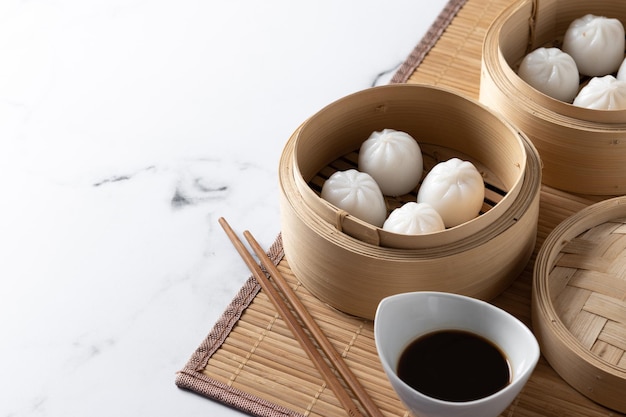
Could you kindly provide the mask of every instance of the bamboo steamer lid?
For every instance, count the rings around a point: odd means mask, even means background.
[[[547,185],[571,192],[594,195],[617,195],[626,193],[626,110],[605,111],[582,108],[548,97],[528,85],[516,73],[518,65],[527,53],[541,46],[558,46],[570,23],[574,20],[587,14],[614,17],[626,23],[626,8],[620,0],[599,0],[591,2],[568,0],[522,0],[510,6],[499,15],[487,31],[483,45],[480,96],[480,101],[502,114],[530,138],[538,150],[544,164],[543,181]]]
[[[626,197],[618,197],[594,204],[565,220],[548,236],[538,254],[535,265],[533,281],[532,312],[533,328],[545,357],[562,378],[587,397],[605,406],[626,413],[626,306]]]
[[[281,227],[284,250],[291,268],[300,281],[314,295],[334,308],[356,316],[373,319],[378,302],[386,296],[403,292],[426,290],[448,291],[490,300],[503,291],[518,275],[527,263],[535,245],[541,177],[541,163],[536,150],[528,139],[500,117],[478,103],[445,89],[428,86],[398,84],[368,89],[343,98],[323,109],[304,123],[289,139],[281,156],[279,171],[281,198]],[[471,233],[459,233],[456,238],[439,239],[432,233],[429,239],[422,237],[414,244],[408,236],[387,233],[339,211],[319,197],[322,182],[335,170],[354,167],[359,144],[372,132],[384,128],[393,128],[406,131],[419,140],[421,132],[430,132],[431,142],[422,147],[426,159],[463,155],[478,161],[489,177],[499,172],[506,179],[493,178],[494,184],[516,190],[514,198],[505,191],[499,202],[482,214],[494,213],[482,227],[471,226]],[[444,142],[447,136],[454,136],[458,142]],[[494,155],[505,155],[508,151],[510,155],[494,161]],[[504,209],[496,210],[502,201]],[[457,145],[462,151],[451,148]]]

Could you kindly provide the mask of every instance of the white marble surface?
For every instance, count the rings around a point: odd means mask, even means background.
[[[237,411],[175,387],[174,377],[216,321],[249,274],[216,221],[224,215],[236,230],[250,229],[264,247],[272,244],[280,229],[277,177],[278,159],[288,137],[304,119],[335,99],[377,83],[383,84],[414,47],[445,4],[445,0],[336,1],[322,0],[311,2],[234,0],[220,2],[184,0],[0,0],[0,185],[3,198],[0,215],[0,416],[188,416],[241,415]]]

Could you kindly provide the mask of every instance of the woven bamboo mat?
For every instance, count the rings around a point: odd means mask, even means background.
[[[254,279],[250,277],[176,378],[177,386],[256,416],[342,416],[346,414]],[[482,40],[490,23],[513,0],[451,0],[421,42],[394,76],[392,83],[421,83],[445,86],[473,98],[478,98]],[[409,415],[390,387],[377,357],[373,336],[373,322],[347,316],[330,308],[311,295],[298,281],[289,268],[289,261],[284,256],[279,235],[269,254],[324,331],[386,416],[405,416]],[[569,386],[541,359],[530,381],[518,397],[501,416],[527,417],[576,416],[589,417],[622,415],[595,404]],[[565,193],[548,187],[542,187],[536,250],[524,271],[508,290],[491,302],[515,315],[530,326],[530,300],[532,284],[532,269],[537,250],[553,228],[565,218],[594,202],[590,199]]]

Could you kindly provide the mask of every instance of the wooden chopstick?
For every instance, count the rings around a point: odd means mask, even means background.
[[[244,235],[264,267],[269,273],[272,278],[279,289],[290,303],[295,311],[329,360],[345,381],[366,411],[372,417],[382,417],[382,414],[346,363],[325,335],[309,312],[263,249],[249,231],[244,231]]]
[[[265,292],[268,297],[275,306],[286,324],[294,334],[309,357],[320,372],[326,383],[331,389],[350,417],[362,417],[362,414],[340,381],[310,339],[276,289],[271,283],[244,245],[224,218],[220,218],[219,222],[248,267]]]

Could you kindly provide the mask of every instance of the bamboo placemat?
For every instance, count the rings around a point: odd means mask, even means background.
[[[254,279],[249,278],[218,321],[176,377],[177,386],[256,416],[346,416],[344,411]],[[393,83],[420,83],[446,86],[470,97],[478,99],[482,39],[490,23],[513,0],[450,0],[427,34],[392,79]],[[390,416],[410,416],[391,388],[379,362],[374,343],[372,322],[348,316],[329,307],[311,295],[294,276],[282,251],[280,234],[268,253],[293,288],[384,414]],[[590,417],[622,415],[592,402],[569,386],[541,359],[532,377],[520,395],[502,415],[509,417],[538,417],[575,416]],[[530,327],[530,302],[532,283],[532,270],[538,248],[556,225],[566,218],[596,201],[545,187],[542,188],[536,249],[525,270],[508,290],[491,302],[515,315]]]

